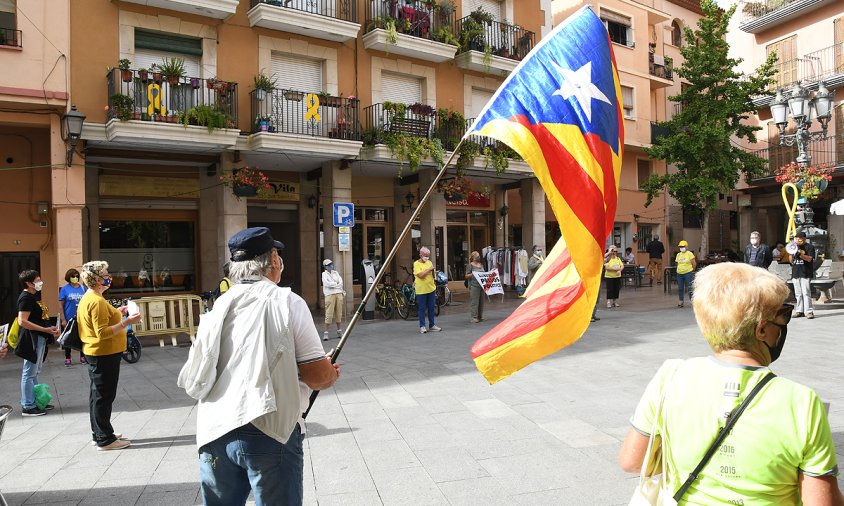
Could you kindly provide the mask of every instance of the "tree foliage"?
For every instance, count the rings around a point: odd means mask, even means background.
[[[685,60],[676,73],[690,84],[678,95],[668,98],[683,105],[681,109],[671,120],[657,123],[668,132],[644,151],[652,158],[666,160],[667,164],[676,166],[676,172],[653,176],[642,185],[647,194],[646,207],[661,191],[666,191],[686,208],[711,209],[715,207],[719,193],[728,193],[734,189],[741,175],[751,178],[763,174],[765,161],[735,144],[732,137],[756,143],[756,132],[762,128],[745,123],[751,113],[756,113],[751,97],[764,94],[775,73],[776,53],[772,55],[750,75],[737,71],[737,67],[743,60],[729,57],[729,45],[725,38],[729,20],[735,11],[735,5],[725,12],[721,12],[713,0],[701,0],[704,13],[695,30],[684,26],[684,43],[680,51]]]

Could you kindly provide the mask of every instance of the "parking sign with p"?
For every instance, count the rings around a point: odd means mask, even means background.
[[[354,226],[354,203],[334,203],[333,205],[334,227],[343,227],[347,226],[350,227]]]

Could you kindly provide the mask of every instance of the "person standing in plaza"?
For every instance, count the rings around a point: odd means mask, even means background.
[[[745,250],[745,263],[753,266],[760,267],[767,270],[773,260],[773,255],[769,246],[761,242],[759,231],[753,231],[750,235],[750,241]]]
[[[43,285],[39,272],[32,270],[24,270],[18,276],[23,289],[17,300],[18,324],[21,328],[16,353],[24,359],[21,377],[21,407],[23,416],[40,416],[54,408],[48,404],[44,409],[37,408],[35,394],[35,385],[39,383],[39,376],[46,354],[46,347],[59,333],[58,327],[51,324],[47,306],[41,300],[41,292]]]
[[[201,492],[205,506],[243,506],[251,492],[257,505],[301,505],[303,501],[303,444],[305,425],[302,415],[308,408],[311,389],[324,390],[334,385],[340,374],[339,366],[332,363],[324,351],[307,303],[287,287],[278,287],[285,266],[278,252],[285,245],[273,239],[267,227],[253,227],[236,232],[228,241],[231,258],[230,275],[235,284],[200,321],[195,342],[176,383],[197,401],[197,434]]]
[[[337,328],[337,338],[341,337],[342,333],[341,327],[345,294],[342,277],[335,269],[331,259],[326,259],[323,261],[324,269],[322,276],[322,282],[325,301],[325,318],[324,325],[323,340],[328,340],[330,323],[334,321]]]
[[[126,326],[138,323],[141,319],[140,313],[124,318],[125,306],[119,310],[113,307],[104,297],[104,293],[110,288],[112,279],[108,271],[109,264],[104,261],[91,261],[83,265],[81,276],[84,283],[89,288],[80,301],[77,313],[77,327],[88,365],[91,384],[89,398],[89,414],[93,440],[99,450],[116,450],[128,447],[132,443],[119,433],[115,433],[111,421],[113,403],[116,397],[119,378],[121,358],[127,347]]]
[[[651,285],[653,284],[653,280],[656,279],[658,284],[662,284],[662,276],[663,272],[662,265],[662,258],[665,251],[663,243],[659,240],[659,236],[654,235],[652,240],[647,245],[646,250],[649,256],[648,271]]]
[[[607,308],[619,307],[618,300],[621,284],[621,273],[624,267],[622,260],[618,256],[618,250],[615,245],[611,245],[608,250],[608,256],[604,264],[607,299]]]
[[[530,283],[534,277],[539,268],[543,263],[545,259],[542,248],[537,245],[533,246],[532,255],[528,261],[528,268],[529,276],[527,282]]]
[[[696,258],[694,254],[688,250],[688,242],[682,239],[678,244],[680,250],[677,254],[675,258],[677,266],[677,281],[679,302],[677,307],[684,308],[684,299],[686,290],[688,290],[690,302],[692,297],[692,284],[694,272],[696,268]]]
[[[436,300],[434,271],[434,267],[430,259],[430,251],[427,247],[423,246],[419,250],[420,258],[413,263],[414,284],[418,313],[420,333],[424,334],[429,331],[434,332],[438,332],[443,330],[435,324],[435,308]],[[428,326],[426,329],[425,320],[427,314]]]
[[[814,246],[808,243],[805,232],[800,231],[796,233],[794,241],[799,250],[791,257],[792,273],[792,279],[796,300],[794,317],[803,317],[804,315],[809,319],[813,319],[814,315],[813,302],[811,294],[811,279],[813,278],[814,270],[813,262],[816,254]]]
[[[468,282],[468,286],[470,294],[470,303],[471,323],[477,323],[483,321],[484,290],[473,273],[476,272],[485,272],[485,268],[481,260],[481,256],[477,251],[473,251],[470,256],[470,263],[467,264],[465,277]]]
[[[84,285],[80,284],[80,275],[78,270],[71,268],[66,272],[64,280],[68,283],[60,289],[59,296],[59,303],[61,310],[59,314],[61,326],[63,329],[71,319],[76,317],[79,303],[87,289]],[[65,366],[70,368],[72,364],[71,357],[71,349],[64,346],[65,360]],[[80,364],[87,364],[84,354],[81,350],[79,360]]]
[[[231,287],[232,283],[229,277],[230,263],[226,262],[223,267],[223,272],[224,276],[221,280],[219,284],[218,291],[218,296],[224,294]]]
[[[817,393],[810,388],[772,373],[771,366],[783,353],[793,307],[784,303],[789,289],[776,274],[740,263],[720,263],[703,268],[695,281],[694,315],[702,335],[713,352],[709,356],[666,361],[649,382],[635,410],[619,455],[620,468],[629,473],[641,473],[646,456],[653,457],[655,452],[648,452],[650,436],[659,444],[661,456],[650,469],[663,469],[664,496],[674,496],[697,466],[733,414],[738,417],[728,435],[681,497],[680,504],[730,504],[831,506],[844,504],[838,484],[837,452],[826,409]],[[755,390],[756,395],[740,414],[737,409]]]

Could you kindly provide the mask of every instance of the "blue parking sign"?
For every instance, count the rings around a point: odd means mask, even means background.
[[[354,226],[354,203],[334,203],[333,208],[334,226],[337,227],[346,226],[350,227]]]

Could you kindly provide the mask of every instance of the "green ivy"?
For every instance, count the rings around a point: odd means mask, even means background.
[[[192,107],[185,111],[180,113],[179,118],[179,122],[186,126],[193,124],[200,126],[207,126],[209,134],[215,129],[222,129],[226,128],[228,122],[228,118],[226,114],[208,105],[201,105]]]
[[[398,176],[401,178],[405,161],[408,165],[411,172],[417,172],[422,160],[429,157],[433,159],[438,169],[443,166],[444,156],[444,150],[442,144],[439,139],[431,139],[409,135],[401,132],[394,132],[382,131],[380,135],[381,142],[389,148],[393,156],[400,161]]]

